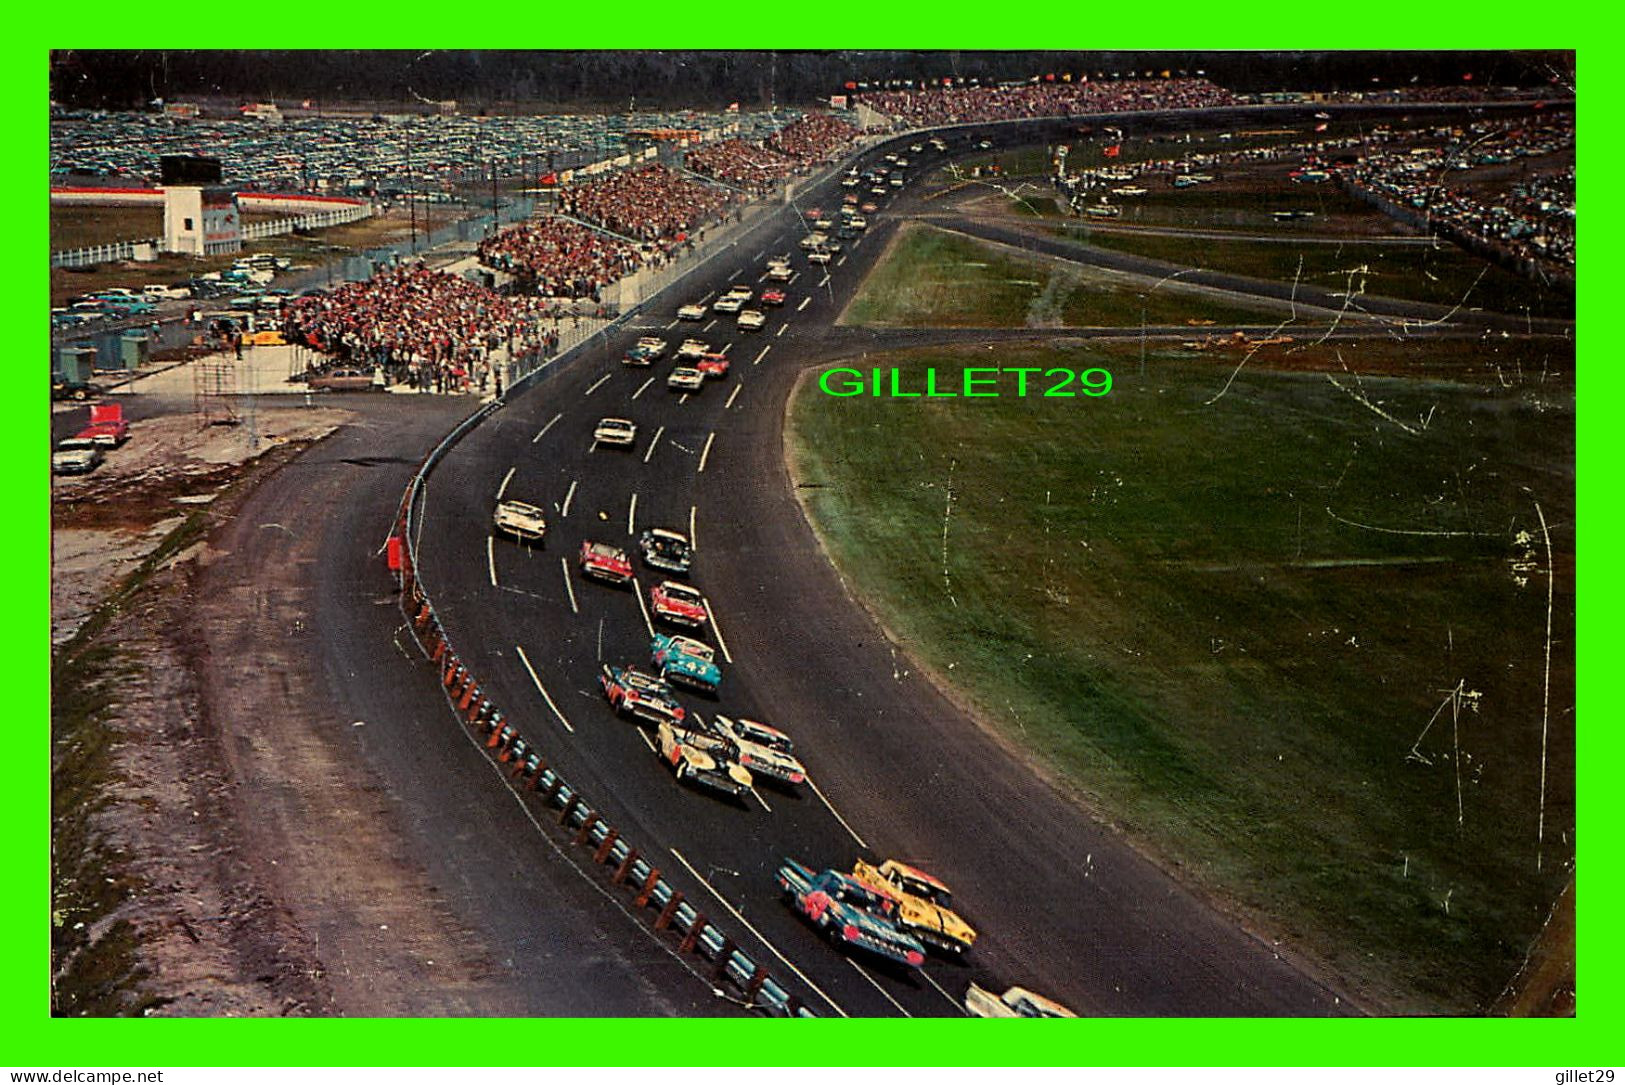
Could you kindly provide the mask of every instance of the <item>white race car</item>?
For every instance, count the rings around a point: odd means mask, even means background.
[[[599,443],[617,446],[631,446],[636,442],[637,427],[635,423],[627,419],[615,418],[603,418],[594,430],[594,440]]]
[[[738,316],[737,324],[740,329],[746,331],[760,330],[765,326],[766,316],[759,310],[750,309],[742,311]]]
[[[699,369],[687,367],[678,367],[672,371],[667,380],[668,387],[673,390],[687,392],[697,392],[703,387],[705,376]]]
[[[547,527],[542,508],[524,502],[510,499],[497,502],[493,518],[494,530],[512,535],[523,542],[542,541]]]
[[[703,305],[695,304],[688,304],[679,308],[677,312],[678,319],[686,321],[703,321],[707,315],[707,310]]]

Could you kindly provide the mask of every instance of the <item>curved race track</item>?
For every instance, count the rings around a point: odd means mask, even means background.
[[[774,209],[726,251],[608,338],[550,371],[470,433],[430,475],[418,556],[419,572],[449,635],[490,696],[560,772],[699,907],[821,1015],[956,1015],[967,983],[1031,985],[1090,1015],[1326,1015],[1351,1011],[1345,1001],[1145,859],[1059,794],[918,676],[842,586],[793,500],[783,458],[784,405],[800,371],[863,348],[864,335],[828,327],[916,198],[908,189],[883,203],[868,232],[825,271],[808,263],[795,244],[803,230],[793,208]],[[583,538],[635,548],[635,534],[653,525],[690,530],[698,543],[691,581],[708,595],[728,655],[720,701],[680,693],[690,711],[752,716],[792,733],[817,790],[763,790],[745,805],[731,805],[677,785],[636,726],[611,714],[596,685],[599,662],[648,664],[649,628],[635,592],[581,580],[573,558]],[[847,870],[855,856],[908,858],[943,878],[982,937],[963,965],[932,958],[917,976],[840,956],[777,901],[772,872],[784,855]],[[714,297],[734,281],[759,286],[766,253],[794,252],[798,274],[762,332],[738,333],[731,320],[667,326],[679,303]],[[663,386],[670,360],[642,370],[618,363],[625,346],[645,334],[706,339],[732,359],[732,373],[686,399]],[[546,506],[551,524],[545,546],[529,550],[488,533],[497,493]],[[594,448],[591,430],[603,416],[632,417],[640,430],[632,451]],[[831,182],[801,203],[839,207],[842,190]],[[930,332],[885,334],[886,347],[933,340]],[[647,591],[652,572],[638,564],[638,591]]]

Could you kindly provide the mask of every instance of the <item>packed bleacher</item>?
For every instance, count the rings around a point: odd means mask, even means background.
[[[565,219],[552,217],[531,220],[482,241],[477,249],[481,264],[514,274],[522,292],[550,297],[598,300],[602,287],[638,269],[646,257],[636,245]]]
[[[648,165],[584,185],[560,189],[558,198],[561,211],[621,235],[670,249],[703,224],[724,214],[738,196],[706,184],[681,177],[662,165]]]
[[[701,146],[686,153],[685,164],[690,170],[745,189],[754,194],[766,192],[779,182],[795,173],[802,164],[798,159],[740,139],[730,139]]]
[[[769,136],[763,143],[771,150],[787,155],[804,163],[824,162],[836,157],[848,148],[859,134],[859,130],[851,124],[825,113],[810,113]]]
[[[969,122],[985,122],[1089,113],[1237,105],[1238,98],[1229,91],[1203,78],[1171,78],[1167,79],[1127,79],[1102,82],[1042,83],[1013,86],[948,87],[867,92],[857,98],[863,105],[912,127]]]
[[[444,391],[486,382],[492,373],[492,353],[504,346],[511,355],[544,348],[557,340],[541,322],[551,313],[545,301],[532,296],[503,296],[453,275],[414,264],[381,272],[365,282],[347,283],[322,296],[302,297],[290,303],[283,318],[286,341],[313,349],[352,365],[388,367],[393,378]]]

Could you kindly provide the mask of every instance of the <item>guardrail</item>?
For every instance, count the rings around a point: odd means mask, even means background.
[[[640,913],[650,908],[659,909],[651,923],[654,931],[674,931],[680,936],[679,953],[691,953],[713,963],[712,981],[736,988],[751,1007],[773,1015],[808,1017],[817,1016],[693,904],[574,788],[551,767],[540,750],[498,709],[457,653],[438,618],[416,565],[414,525],[429,473],[465,435],[504,405],[501,398],[483,406],[462,421],[425,457],[403,495],[387,547],[399,579],[401,608],[416,645],[436,668],[448,706],[490,757],[510,768],[507,775],[509,787],[557,813],[553,820],[575,845],[592,848],[592,863],[609,872],[609,883],[626,889]],[[607,334],[620,320],[597,330],[521,378],[521,382],[534,379],[598,335]]]

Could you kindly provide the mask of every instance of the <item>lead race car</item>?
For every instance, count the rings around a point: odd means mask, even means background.
[[[498,502],[493,515],[493,531],[513,536],[521,542],[539,542],[543,540],[547,527],[543,510],[536,506],[522,501],[506,499]]]
[[[657,634],[651,640],[651,660],[664,680],[684,684],[715,695],[721,680],[721,671],[715,660],[715,651],[711,646],[692,638],[679,635]]]

